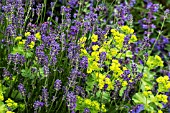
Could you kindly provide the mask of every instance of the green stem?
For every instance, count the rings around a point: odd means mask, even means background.
[[[50,108],[48,112],[49,113],[50,113],[51,109],[53,105],[54,101],[51,103],[51,104]],[[56,98],[57,92],[56,90],[54,98],[55,96]]]
[[[148,56],[150,55],[153,50],[155,46],[155,45],[160,37],[161,33],[162,35],[162,30],[164,26],[166,18],[166,16],[165,16],[162,24],[161,29],[157,37],[155,42],[154,43],[150,52]]]

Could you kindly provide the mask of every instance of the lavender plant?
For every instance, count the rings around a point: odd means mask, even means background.
[[[60,1],[46,0],[42,1],[34,0],[0,0],[0,65],[0,113],[27,113],[31,112],[38,113],[117,113],[137,113],[144,112],[149,113],[153,112],[164,113],[169,113],[170,93],[170,75],[168,57],[170,51],[169,46],[169,35],[167,31],[169,13],[169,9],[165,9],[161,4],[147,0],[142,1],[130,0],[120,1],[114,0],[110,2],[109,0],[76,0]],[[144,11],[138,16],[134,13]]]

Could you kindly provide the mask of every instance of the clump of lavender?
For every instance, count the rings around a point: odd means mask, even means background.
[[[142,104],[138,104],[140,105],[136,105],[132,110],[131,109],[129,113],[139,113],[144,110],[144,106]]]
[[[61,89],[61,84],[62,84],[61,80],[57,79],[54,84],[54,89],[57,91]]]
[[[68,92],[67,97],[66,95],[67,105],[68,107],[72,113],[74,113],[74,111],[76,107],[76,94],[75,96],[73,92]]]
[[[127,21],[131,22],[129,21],[133,20],[133,17],[131,13],[130,15],[130,9],[126,3],[121,3],[120,5],[116,5],[114,14],[113,15],[117,17],[118,24],[121,25],[125,25],[126,21]]]
[[[44,106],[44,103],[39,101],[35,101],[33,106],[35,111],[39,109],[37,108],[40,108]]]
[[[25,89],[23,84],[21,82],[18,86],[18,89],[22,96],[24,97],[26,94],[26,89]]]
[[[146,7],[147,10],[148,8],[147,17],[148,18],[144,18],[140,20],[139,19],[139,23],[141,26],[145,31],[144,35],[145,33],[145,36],[148,36],[149,37],[153,31],[153,30],[150,29],[155,29],[156,27],[156,25],[152,23],[154,19],[155,20],[156,20],[156,16],[153,15],[155,14],[153,13],[158,12],[159,6],[159,4],[153,4],[152,2],[148,1]]]
[[[49,97],[48,92],[46,88],[43,88],[42,91],[42,99],[44,102],[46,107],[48,107],[48,99]]]
[[[5,68],[3,68],[3,72],[2,76],[4,77],[8,77],[12,78],[12,74]]]

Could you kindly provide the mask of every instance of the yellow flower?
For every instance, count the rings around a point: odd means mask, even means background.
[[[162,102],[167,103],[168,101],[168,96],[166,95],[162,95]]]
[[[148,91],[148,95],[151,95],[153,93],[150,91]]]
[[[165,82],[163,77],[161,75],[160,77],[156,79],[157,83],[164,83]]]
[[[7,98],[9,99],[4,102],[8,103],[13,103],[14,101],[9,98]]]
[[[137,37],[134,35],[132,35],[129,41],[129,43],[132,43],[137,41]]]
[[[87,72],[87,73],[91,73],[93,70],[92,69],[88,67]]]
[[[109,78],[105,78],[105,84],[108,84],[107,90],[113,90],[113,88],[114,88],[110,79]]]
[[[162,110],[158,110],[158,113],[163,113]]]
[[[106,35],[105,33],[104,38],[107,38],[107,34]]]
[[[102,104],[102,111],[105,112],[106,112],[106,109],[104,104]]]
[[[97,42],[98,40],[98,35],[93,34],[91,38],[92,42]]]
[[[99,89],[103,89],[104,87],[104,81],[100,80],[99,81],[99,85],[98,83]]]
[[[90,99],[85,99],[84,101],[86,105],[91,106],[92,103]]]
[[[3,101],[4,99],[4,97],[2,93],[0,93],[0,101]]]
[[[31,35],[31,33],[30,32],[26,32],[25,35],[25,37],[27,37]]]
[[[145,92],[144,90],[143,95],[147,97],[148,96],[148,92],[146,90]]]
[[[19,41],[23,38],[21,36],[17,36],[15,39],[15,41]]]
[[[121,29],[121,30],[127,34],[133,34],[134,32],[135,31],[127,26],[123,26],[119,28]]]
[[[123,71],[127,70],[127,68],[125,67],[123,67]]]
[[[12,107],[14,105],[11,103],[7,103],[8,108],[9,107]]]
[[[103,81],[105,79],[105,75],[104,75],[100,73],[96,72],[95,75],[98,81],[98,79],[99,79]]]
[[[122,84],[123,88],[124,87],[128,85],[127,81],[123,81]]]
[[[94,106],[96,110],[100,110],[100,105],[97,101],[93,101],[92,104],[93,108]]]
[[[163,63],[164,63],[161,58],[160,56],[156,55],[155,54],[154,61],[155,65],[158,66],[163,67],[164,66]]]
[[[35,37],[40,40],[41,40],[41,36],[40,32],[39,32],[35,34]]]
[[[105,50],[104,47],[102,47],[99,49],[99,53],[104,52],[106,52],[106,48]]]
[[[161,95],[156,95],[157,100],[160,101],[162,99],[162,95],[160,94]]]
[[[13,108],[14,106],[16,108],[18,105],[18,103],[14,102],[13,104]]]
[[[169,77],[167,75],[163,77],[165,81],[168,81],[169,79]]]
[[[14,113],[16,112],[8,111],[5,113]]]
[[[79,43],[83,43],[86,42],[87,38],[88,37],[82,37],[79,39]]]
[[[119,34],[119,32],[115,29],[111,29],[111,32],[113,36],[118,36]]]
[[[89,54],[88,53],[86,49],[81,49],[81,53],[85,55]]]
[[[35,42],[34,41],[30,41],[32,42],[29,44],[29,46],[31,49],[35,46]]]
[[[165,89],[170,89],[170,81],[168,81],[168,82],[165,87],[167,88]]]
[[[93,45],[92,48],[92,50],[96,51],[99,47],[98,45]]]
[[[116,56],[116,55],[118,51],[116,48],[111,48],[110,51],[112,56]]]
[[[22,41],[19,41],[18,44],[20,45],[24,45],[26,43]]]
[[[145,86],[146,91],[147,90],[151,90],[152,89],[148,86]]]

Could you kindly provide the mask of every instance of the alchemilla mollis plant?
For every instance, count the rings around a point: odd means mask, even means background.
[[[170,48],[169,31],[170,23],[169,9],[161,4],[157,1],[145,0],[0,0],[0,113],[170,113],[170,107]]]

